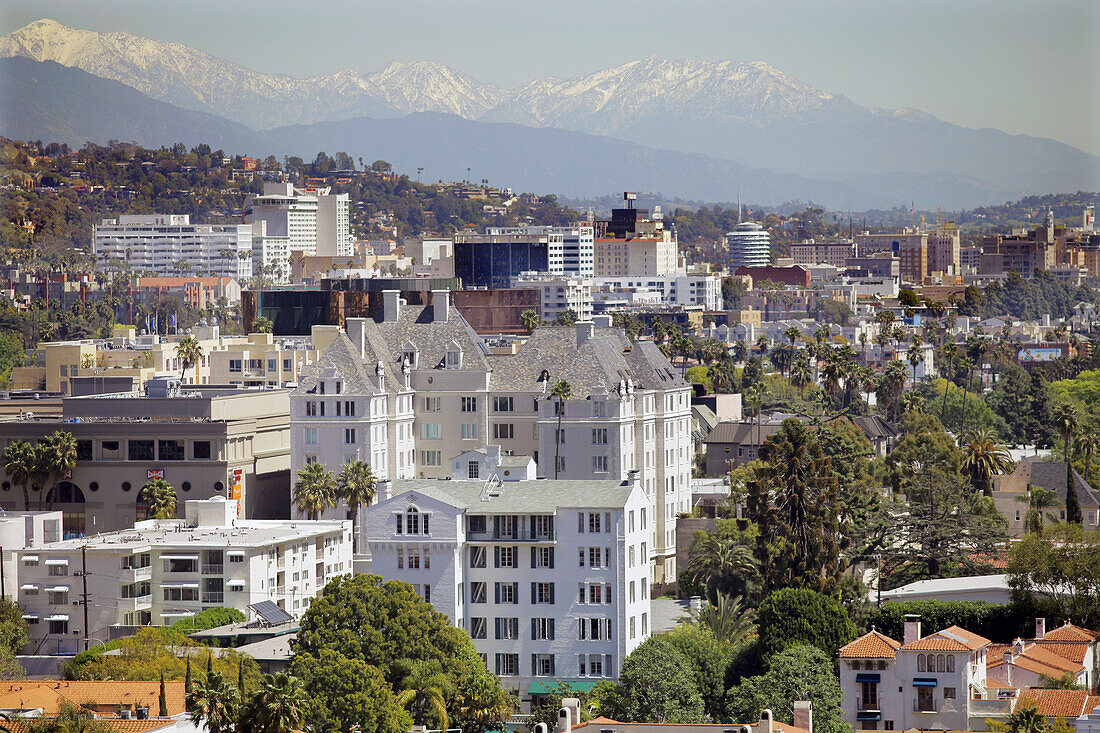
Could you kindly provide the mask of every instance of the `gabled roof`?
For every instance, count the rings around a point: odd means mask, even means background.
[[[434,307],[401,304],[397,320],[385,321],[381,310],[365,323],[365,332],[369,339],[374,331],[380,338],[376,345],[381,355],[377,357],[390,366],[398,367],[403,356],[402,347],[407,340],[415,343],[419,352],[418,371],[436,368],[444,362],[448,344],[453,340],[462,348],[463,357],[460,371],[489,370],[489,365],[481,339],[453,305],[449,309],[447,321],[434,321]]]
[[[1096,704],[1100,704],[1100,696],[1093,696],[1084,690],[1032,689],[1021,690],[1014,709],[1018,711],[1025,707],[1036,707],[1039,714],[1048,717],[1063,717],[1071,720],[1091,711]]]
[[[1094,642],[1100,639],[1100,633],[1095,632],[1069,623],[1067,623],[1062,626],[1047,632],[1041,641],[1080,642]]]
[[[780,431],[782,427],[782,423],[765,422],[758,426],[752,421],[743,421],[739,422],[723,421],[714,426],[706,436],[705,443],[727,443],[741,445],[760,445],[769,437]]]
[[[895,658],[897,649],[901,647],[901,643],[879,632],[873,630],[840,648],[839,652],[840,658],[868,658],[891,659]]]
[[[1024,644],[1023,654],[1013,654],[1012,665],[1040,675],[1056,678],[1068,672],[1079,674],[1085,670],[1083,666],[1036,644]],[[997,644],[990,647],[988,654],[987,669],[995,669],[1005,664],[1004,653],[1013,651],[1013,645]]]
[[[903,651],[974,651],[991,644],[990,640],[968,631],[954,625],[900,647]]]
[[[1051,462],[1037,459],[1033,457],[1026,457],[1016,470],[1029,472],[1029,484],[1034,487],[1040,487],[1052,491],[1058,496],[1059,503],[1064,506],[1066,498],[1066,465],[1065,461]],[[1073,475],[1074,484],[1079,504],[1083,507],[1095,507],[1100,506],[1100,493],[1091,487],[1079,473],[1074,470]]]
[[[873,440],[887,438],[896,438],[900,435],[900,431],[877,415],[870,415],[866,416],[858,416],[850,418],[852,422],[864,432],[868,439]]]
[[[551,513],[560,508],[588,507],[606,509],[624,507],[636,485],[627,482],[600,480],[534,480],[503,482],[486,502],[482,500],[486,485],[484,481],[475,480],[425,479],[404,479],[391,481],[391,496],[396,498],[410,491],[476,514],[512,512],[518,514]]]
[[[148,707],[153,711],[159,710],[160,681],[48,681],[0,681],[0,710],[25,710],[42,708],[44,716],[57,716],[63,700],[78,705],[93,701],[100,706],[135,706]],[[184,681],[165,681],[165,687],[168,715],[175,715],[185,711]]]

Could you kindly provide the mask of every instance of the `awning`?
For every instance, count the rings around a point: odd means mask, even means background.
[[[22,559],[26,564],[31,562],[36,563],[40,560],[38,555],[23,555]]]
[[[559,684],[563,683],[583,692],[589,692],[600,682],[606,678],[581,678],[583,679],[551,680],[535,680],[530,683],[528,690],[528,694],[551,694],[551,688],[556,689]]]
[[[40,585],[30,583],[21,585],[21,590],[27,591],[28,590],[38,590]]]
[[[856,720],[859,721],[879,721],[883,718],[881,712],[865,711],[857,711]]]
[[[246,556],[246,553],[243,551],[237,551],[229,551],[224,554],[228,557],[240,557],[242,558]]]
[[[23,614],[22,619],[30,621],[32,620],[37,621],[39,617],[37,614]]]
[[[48,592],[62,592],[69,593],[69,586],[50,586],[45,589],[47,593]]]
[[[198,555],[185,555],[165,554],[160,555],[160,559],[165,560],[189,560],[198,561],[201,557]]]
[[[856,683],[878,683],[880,680],[880,675],[876,673],[861,673],[856,675]]]
[[[227,587],[243,588],[245,585],[245,580],[234,579],[236,580],[230,580],[225,583]]]
[[[57,614],[49,616],[44,620],[49,621],[69,621],[69,615],[65,614]]]
[[[160,586],[167,589],[196,589],[200,587],[198,582],[182,582],[180,583],[161,583]]]
[[[45,560],[45,565],[50,566],[68,566],[70,561],[66,558],[49,558]]]
[[[913,686],[922,687],[937,687],[937,678],[913,678]]]
[[[166,610],[161,612],[161,617],[189,617],[195,615],[197,611],[191,610]]]

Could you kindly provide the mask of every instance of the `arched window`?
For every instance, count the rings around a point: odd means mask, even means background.
[[[939,672],[946,672],[946,659],[945,655],[941,654],[937,656],[936,671]]]
[[[949,673],[955,673],[955,659],[953,655],[949,655],[946,659],[946,671]]]
[[[926,672],[926,660],[924,654],[918,654],[917,659],[917,668],[918,672]]]
[[[406,534],[419,534],[420,517],[419,512],[416,507],[410,507],[406,510],[405,521]]]
[[[85,498],[83,492],[74,484],[68,481],[63,481],[48,492],[46,499],[46,503],[76,503],[81,504],[85,503]]]

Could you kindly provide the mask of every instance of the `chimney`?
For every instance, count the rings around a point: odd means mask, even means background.
[[[594,323],[590,321],[580,321],[576,323],[577,345],[580,346],[591,338],[594,332]]]
[[[559,711],[557,724],[555,728],[555,733],[568,733],[571,729],[573,725],[579,724],[579,714],[580,702],[578,698],[562,698],[562,706]]]
[[[1035,618],[1035,627],[1034,638],[1037,640],[1042,640],[1045,636],[1045,626],[1046,618]]]
[[[382,290],[383,300],[383,322],[394,322],[398,320],[400,307],[400,290]]]
[[[365,355],[365,325],[366,319],[362,318],[347,318],[345,324],[345,330],[348,336],[361,358]]]
[[[794,701],[793,706],[793,725],[798,728],[801,728],[812,733],[813,728],[812,721],[812,705],[811,701]]]
[[[391,496],[391,490],[392,484],[389,479],[381,479],[377,481],[376,493],[378,502],[388,500]]]
[[[431,290],[432,300],[433,322],[447,322],[449,319],[449,291],[445,290]]]
[[[1013,655],[1011,651],[1004,651],[1003,657],[1005,668],[1005,682],[1010,688],[1012,685],[1012,671]]]
[[[758,733],[774,733],[774,725],[773,714],[770,709],[763,709],[760,714],[760,719],[757,728]]]
[[[1013,643],[1012,652],[1013,650],[1014,655],[1021,656],[1025,653],[1025,645],[1022,639],[1016,638]]]
[[[904,618],[904,631],[903,644],[911,644],[921,638],[921,629],[920,616],[915,614],[906,614]]]
[[[595,326],[601,328],[608,328],[612,326],[613,322],[612,316],[604,314],[593,316],[592,320]]]

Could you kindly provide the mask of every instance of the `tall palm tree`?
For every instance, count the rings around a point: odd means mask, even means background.
[[[813,379],[812,369],[809,362],[808,358],[802,357],[795,361],[791,368],[790,375],[790,379],[792,383],[799,388],[800,394],[800,399],[804,397],[804,388],[811,383]]]
[[[4,471],[14,484],[22,487],[24,498],[25,510],[30,511],[30,501],[29,486],[35,472],[36,456],[35,446],[26,441],[14,441],[4,448],[2,458]]]
[[[743,363],[746,359],[748,354],[748,348],[744,340],[737,340],[733,345],[731,351],[731,356],[735,362]]]
[[[326,470],[323,464],[311,463],[298,470],[298,479],[295,484],[293,498],[295,505],[299,511],[306,514],[312,520],[316,520],[325,509],[336,504],[337,481],[331,472]]]
[[[767,351],[769,345],[769,341],[766,335],[761,335],[756,342],[756,347],[762,354]]]
[[[373,501],[377,492],[377,480],[369,464],[361,460],[358,460],[345,464],[336,479],[337,483],[337,498],[344,500],[348,507],[349,517],[352,521],[353,537],[358,539],[355,529],[359,507],[365,505],[369,506]]]
[[[832,334],[831,327],[827,324],[825,324],[816,329],[813,335],[818,344],[822,344],[830,339]]]
[[[888,419],[897,420],[900,409],[902,396],[904,392],[905,379],[904,366],[899,360],[892,360],[888,364],[876,386],[876,397],[886,406]]]
[[[712,585],[712,581],[732,575],[750,579],[755,578],[758,574],[757,563],[750,548],[731,538],[710,534],[695,542],[690,549],[688,569],[693,579]]]
[[[187,708],[192,722],[197,726],[204,726],[209,733],[232,733],[236,725],[241,701],[238,690],[219,673],[210,671],[202,681],[196,684],[187,696]]]
[[[966,420],[968,403],[970,395],[970,387],[971,377],[975,364],[969,355],[964,355],[960,361],[960,365],[965,372],[966,376],[964,384],[962,399],[962,413],[959,434],[965,434],[966,428]]]
[[[954,372],[954,362],[957,352],[957,346],[953,343],[945,343],[941,350],[943,358],[947,361],[947,368],[945,372],[945,392],[940,417],[941,423],[945,426],[947,425],[946,414],[947,399],[951,384],[951,380]]]
[[[1054,409],[1053,418],[1054,424],[1063,438],[1064,444],[1064,455],[1067,467],[1066,486],[1066,522],[1081,524],[1082,520],[1081,510],[1074,485],[1072,463],[1072,445],[1073,435],[1080,425],[1079,413],[1073,405],[1068,403],[1061,403]]]
[[[155,478],[147,481],[139,491],[138,500],[145,505],[147,518],[164,519],[169,519],[175,516],[178,501],[175,489],[163,479]]]
[[[254,698],[258,733],[290,733],[301,728],[308,699],[303,683],[299,679],[284,672],[274,675],[265,675]]]
[[[520,314],[521,324],[529,333],[534,331],[540,325],[541,320],[538,314],[532,309],[527,309]]]
[[[1076,441],[1078,450],[1083,450],[1085,455],[1084,472],[1085,481],[1090,483],[1091,463],[1094,451],[1100,449],[1100,433],[1093,431],[1089,431],[1078,436]]]
[[[557,428],[554,436],[555,444],[555,460],[554,475],[556,480],[558,478],[560,463],[560,447],[562,440],[562,421],[564,414],[564,402],[571,399],[573,395],[573,391],[569,382],[565,380],[560,380],[551,389],[550,395],[557,400],[556,406],[557,416]]]
[[[923,351],[917,343],[913,343],[906,352],[906,357],[912,367],[913,381],[915,383],[917,379],[916,374],[918,365],[920,364],[923,359]]]
[[[985,429],[978,429],[967,435],[963,440],[964,457],[961,468],[969,474],[975,491],[980,492],[987,496],[992,496],[992,476],[1011,472],[1013,462],[1007,448],[997,444],[992,433]]]
[[[824,391],[830,396],[835,398],[840,393],[841,387],[847,375],[847,364],[838,358],[829,358],[821,370],[821,380]]]
[[[729,390],[733,384],[735,375],[728,361],[721,361],[712,365],[707,368],[707,376],[711,383],[712,388],[717,392],[724,392]]]
[[[446,707],[446,698],[450,694],[451,686],[449,678],[445,675],[437,661],[416,661],[404,660],[401,664],[403,673],[396,687],[399,691],[396,697],[397,704],[403,707],[411,707],[416,725],[424,725],[425,715],[430,712],[439,728],[446,731],[449,722]]]
[[[204,354],[202,347],[197,339],[193,336],[189,335],[177,343],[176,352],[176,357],[180,359],[182,363],[181,376],[181,381],[185,378],[188,367],[194,366],[194,383],[198,384],[197,368]]]
[[[784,334],[787,338],[792,346],[796,343],[801,334],[798,328],[792,326],[785,331]]]
[[[52,490],[59,482],[67,477],[75,466],[77,458],[77,442],[71,433],[59,430],[51,434],[43,441],[34,446],[35,456],[35,469],[33,478],[44,492],[46,501],[51,502]]]
[[[715,603],[706,602],[702,608],[691,612],[692,622],[709,629],[717,640],[733,645],[738,645],[753,635],[756,629],[756,612],[744,604],[741,595],[731,597],[723,593],[719,593]]]

